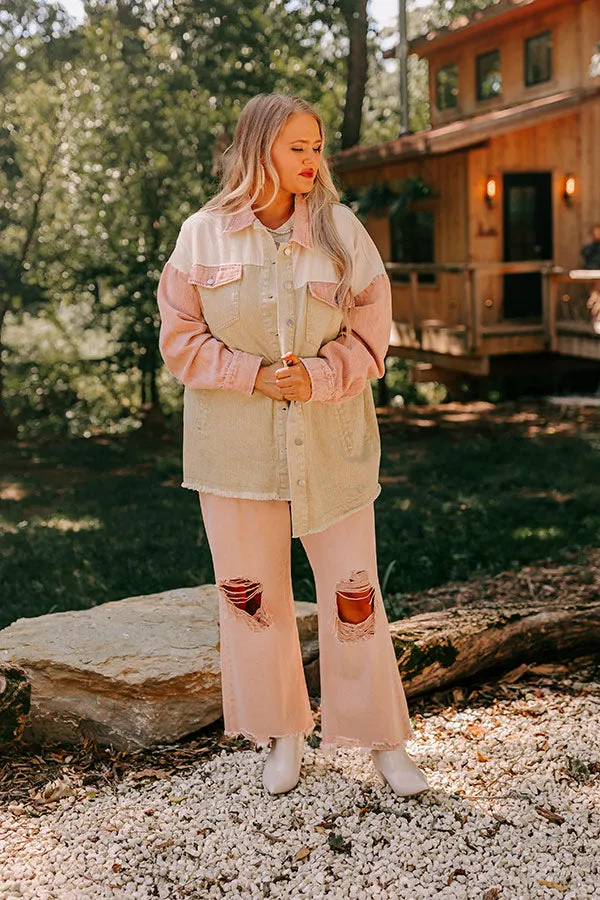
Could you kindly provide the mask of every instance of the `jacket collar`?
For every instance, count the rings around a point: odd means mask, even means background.
[[[313,244],[310,225],[310,214],[308,204],[303,194],[296,194],[294,206],[294,221],[292,235],[290,240],[302,245],[306,248],[313,249]],[[248,207],[236,213],[231,214],[227,223],[224,228],[225,233],[236,232],[259,221],[251,207]]]

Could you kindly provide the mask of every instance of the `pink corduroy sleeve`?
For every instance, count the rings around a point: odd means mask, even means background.
[[[383,377],[385,370],[385,359],[389,345],[392,317],[391,284],[384,265],[372,240],[362,225],[357,222],[356,227],[355,268],[354,284],[365,285],[352,299],[352,306],[348,315],[349,333],[326,343],[319,349],[317,357],[301,358],[310,376],[312,391],[309,401],[335,402],[353,398],[361,393],[370,379]]]
[[[231,390],[247,395],[253,394],[255,379],[264,357],[238,350],[232,350],[212,335],[203,316],[201,297],[194,285],[188,282],[188,274],[176,265],[175,260],[186,269],[186,255],[185,236],[182,229],[174,252],[162,271],[157,292],[157,299],[161,320],[159,336],[159,348],[166,367],[173,376],[187,387]]]

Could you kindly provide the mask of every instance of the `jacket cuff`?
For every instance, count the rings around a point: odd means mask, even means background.
[[[228,370],[224,385],[224,389],[238,392],[248,396],[252,395],[258,371],[263,361],[263,357],[243,351],[237,350],[233,350],[233,358]]]
[[[307,358],[300,358],[308,372],[311,384],[312,390],[311,396],[307,402],[316,401],[327,401],[333,392],[334,387],[332,370],[326,361],[318,357],[311,357]]]

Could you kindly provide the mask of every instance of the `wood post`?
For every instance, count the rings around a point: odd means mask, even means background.
[[[478,287],[478,274],[475,268],[469,269],[470,285],[471,318],[470,350],[475,353],[479,350],[481,343],[481,314],[480,301]]]
[[[422,345],[422,337],[421,320],[419,315],[418,298],[418,273],[414,270],[410,270],[410,311],[411,325],[415,334],[417,345],[420,349]]]
[[[557,280],[552,277],[552,273],[550,269],[545,269],[542,273],[542,286],[543,318],[547,349],[553,352],[557,350],[556,320],[557,298]]]
[[[465,326],[466,332],[466,350],[471,346],[471,323],[470,319],[472,282],[471,281],[471,269],[464,269],[461,274],[461,291],[459,311],[459,324]]]

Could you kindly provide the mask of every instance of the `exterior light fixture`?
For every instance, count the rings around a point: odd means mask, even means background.
[[[485,201],[489,208],[491,208],[497,196],[497,179],[493,176],[488,176],[486,180],[485,191]]]
[[[566,205],[571,205],[576,191],[576,180],[575,176],[571,175],[565,175],[563,197]]]

